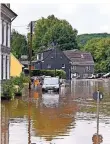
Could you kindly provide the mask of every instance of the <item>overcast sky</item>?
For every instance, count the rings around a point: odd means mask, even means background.
[[[100,33],[105,32],[110,33],[110,3],[76,3],[76,0],[74,0],[74,3],[52,3],[42,4],[44,3],[39,4],[35,3],[21,3],[23,4],[18,3],[14,4],[13,2],[11,5],[11,9],[18,14],[18,17],[14,20],[12,24],[12,28],[16,29],[19,32],[23,34],[26,34],[27,32],[27,26],[30,21],[38,20],[38,19],[42,17],[46,17],[49,15],[53,14],[57,17],[61,19],[66,19],[72,26],[72,27],[77,29],[78,30],[78,34],[89,33]]]

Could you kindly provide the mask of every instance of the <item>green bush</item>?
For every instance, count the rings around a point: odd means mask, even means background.
[[[29,79],[30,81],[29,77],[25,76],[22,72],[20,76],[21,77],[12,77],[8,80],[2,84],[2,97],[7,98],[11,98],[17,93],[22,93],[22,89],[24,88],[24,83],[29,83]],[[17,87],[18,88],[15,87],[16,85]]]
[[[50,76],[54,77],[55,75],[55,70],[32,70],[32,76],[42,76],[43,75]],[[61,78],[66,78],[66,74],[65,71],[61,70],[56,70],[56,76],[59,76]]]
[[[13,82],[13,79],[9,79],[11,80],[7,80],[7,81],[3,83],[2,88],[3,93],[2,91],[2,97],[6,97],[9,98],[7,97],[11,98],[15,96],[14,95],[16,91],[16,89]]]
[[[13,80],[14,85],[17,85],[18,87],[18,92],[21,92],[24,87],[24,83],[29,83],[29,77],[25,76],[22,72],[20,76],[21,77],[14,77],[12,78]]]

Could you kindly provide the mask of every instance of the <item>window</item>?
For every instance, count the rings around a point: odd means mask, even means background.
[[[6,46],[8,46],[8,23],[6,26]]]
[[[4,54],[3,59],[3,79],[6,79],[6,56]]]
[[[43,60],[43,52],[41,55],[41,60]]]
[[[3,79],[3,56],[2,54],[1,61],[1,79]]]
[[[2,21],[2,46],[4,43],[4,21]]]
[[[76,70],[76,66],[73,66],[73,70]]]
[[[7,79],[11,78],[10,77],[10,65],[9,56],[7,56]]]
[[[39,60],[41,60],[41,54],[39,54],[38,57]]]
[[[7,55],[6,58],[6,80],[7,78],[7,71],[8,73],[7,68],[8,68],[7,65]]]
[[[81,54],[81,58],[84,58],[84,56],[85,55]]]
[[[49,64],[48,63],[47,68],[51,68],[51,65]]]
[[[37,60],[40,60],[40,54],[37,54]]]
[[[62,68],[65,68],[65,64],[62,64]]]
[[[8,47],[10,47],[10,36],[11,28],[9,23],[8,28]]]
[[[87,71],[91,70],[91,68],[92,67],[88,66],[86,68]]]
[[[43,60],[43,53],[39,54],[37,56],[37,60]]]

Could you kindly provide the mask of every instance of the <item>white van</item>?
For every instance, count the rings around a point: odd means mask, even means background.
[[[56,92],[59,92],[60,86],[60,81],[58,77],[45,77],[44,80],[42,87],[42,90],[45,91],[52,90]]]

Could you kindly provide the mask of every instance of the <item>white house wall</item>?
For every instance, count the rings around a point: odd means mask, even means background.
[[[11,49],[10,45],[11,31],[11,20],[17,16],[13,11],[8,8],[7,8],[5,4],[0,4],[0,13],[1,17],[0,24],[0,80],[5,80],[10,78],[10,53]],[[2,36],[2,29],[3,29],[2,25],[4,25],[4,33]],[[2,56],[3,58],[3,63],[1,63],[2,61]]]

